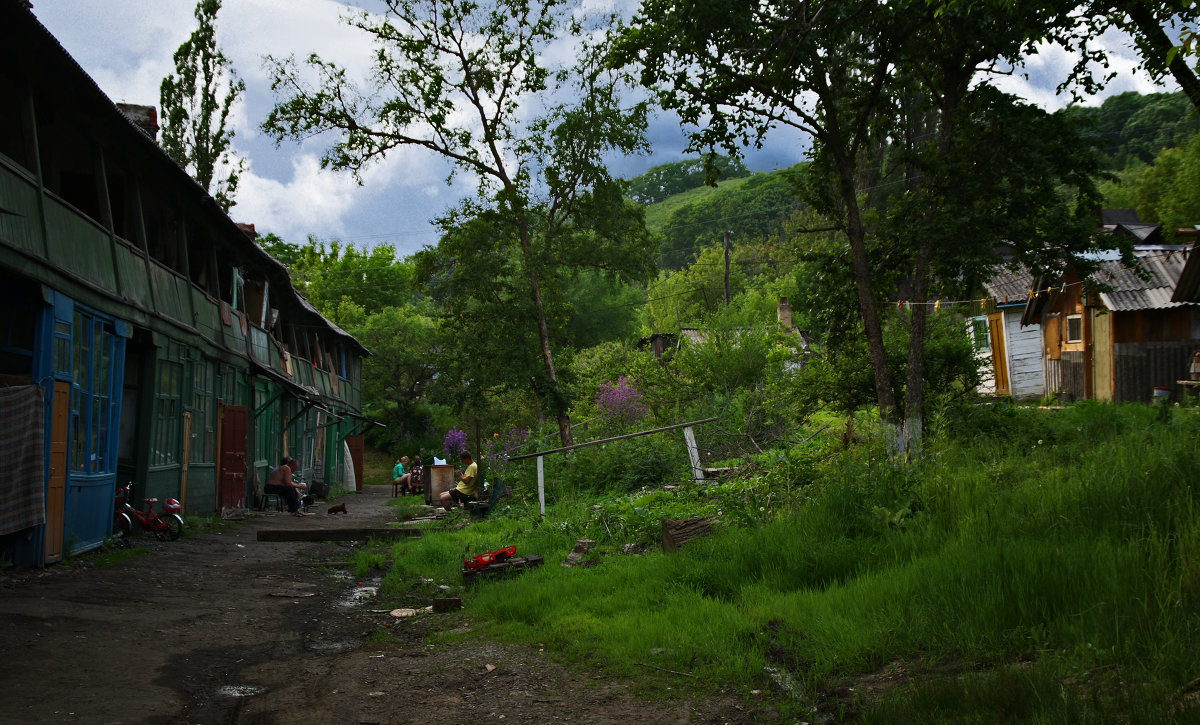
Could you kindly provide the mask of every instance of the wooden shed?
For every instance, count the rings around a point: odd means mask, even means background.
[[[1033,298],[1026,303],[1023,320],[1027,324],[1041,322],[1046,360],[1047,389],[1067,399],[1091,399],[1125,401],[1150,401],[1156,387],[1169,388],[1176,397],[1175,380],[1187,377],[1191,356],[1200,346],[1200,304],[1172,300],[1189,255],[1190,244],[1162,244],[1160,230],[1152,225],[1139,225],[1133,229],[1116,227],[1111,232],[1133,234],[1140,241],[1132,246],[1137,265],[1127,268],[1114,253],[1097,258],[1098,269],[1084,280],[1073,270],[1060,279],[1038,281]]]
[[[1045,384],[1041,330],[1038,324],[1022,326],[1021,320],[1028,294],[1034,283],[1033,275],[1023,267],[1012,268],[1000,267],[983,285],[994,303],[990,311],[975,318],[977,356],[981,363],[981,392],[1009,396],[1016,400],[1038,399],[1045,394]]]

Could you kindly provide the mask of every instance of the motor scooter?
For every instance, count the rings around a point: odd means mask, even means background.
[[[139,510],[131,504],[133,483],[130,482],[116,490],[113,536],[118,539],[130,537],[136,529],[153,532],[157,539],[173,541],[180,537],[184,525],[181,503],[173,498],[165,499],[161,515],[153,510],[154,505],[158,503],[158,498],[144,498],[145,510]]]

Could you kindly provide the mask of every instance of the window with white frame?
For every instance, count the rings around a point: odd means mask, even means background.
[[[1067,316],[1065,322],[1065,343],[1078,343],[1082,342],[1082,315],[1076,314]]]

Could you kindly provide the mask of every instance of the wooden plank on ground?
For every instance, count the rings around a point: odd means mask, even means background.
[[[706,536],[712,532],[710,517],[703,517],[684,520],[663,519],[661,523],[662,539],[662,544],[664,551],[672,551],[691,539]]]
[[[312,541],[348,541],[374,539],[418,538],[422,535],[420,530],[409,528],[300,528],[296,529],[265,529],[257,531],[257,540],[263,542]]]

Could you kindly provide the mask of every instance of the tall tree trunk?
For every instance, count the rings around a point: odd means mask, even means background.
[[[923,216],[924,228],[919,237],[913,271],[913,295],[916,302],[910,320],[903,429],[900,438],[899,453],[911,458],[920,455],[923,437],[924,368],[925,364],[924,347],[927,335],[929,309],[928,305],[933,251],[937,240],[930,231],[938,211],[939,189],[926,187],[929,202]],[[937,126],[936,157],[938,161],[946,159],[951,152],[957,109],[970,81],[969,67],[943,68],[946,87],[938,101],[936,118]]]
[[[930,265],[933,244],[928,236],[923,235],[918,247],[914,268],[914,299],[919,304],[914,305],[910,318],[910,323],[905,392],[904,422],[897,447],[897,453],[903,456],[912,457],[919,455],[923,436],[923,395],[924,349],[929,311],[926,303],[929,295]]]
[[[882,328],[872,287],[865,243],[865,230],[862,220],[854,181],[855,169],[853,159],[841,157],[836,159],[839,169],[839,190],[846,208],[846,233],[851,248],[852,268],[874,381],[880,418],[883,423],[893,426],[899,425],[899,418],[884,349]]]
[[[562,401],[552,352],[548,327],[536,264],[534,263],[528,228],[523,225],[520,234],[527,276],[530,286],[531,297],[535,309],[542,359],[548,379],[551,383],[552,389],[547,397],[559,426],[560,442],[562,446],[568,446],[572,444],[570,420]]]

